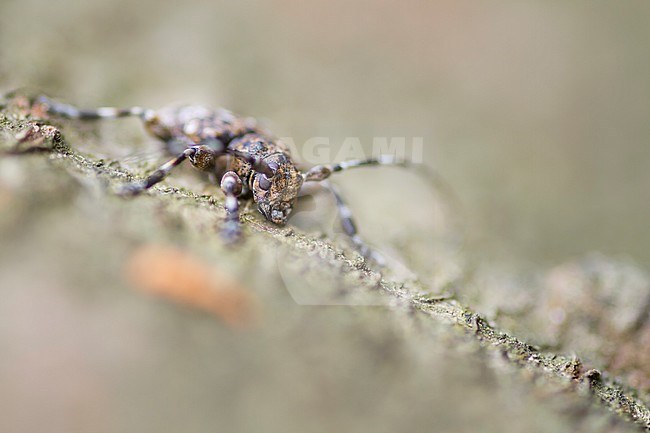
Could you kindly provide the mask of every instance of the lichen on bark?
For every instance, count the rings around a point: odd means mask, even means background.
[[[217,421],[245,430],[265,427],[299,432],[312,418],[331,429],[338,427],[387,430],[423,428],[448,416],[447,425],[492,431],[542,430],[627,431],[634,425],[650,429],[649,403],[643,391],[618,383],[610,374],[562,346],[564,354],[538,348],[459,300],[458,290],[427,285],[400,266],[390,264],[381,270],[363,260],[343,239],[301,231],[298,227],[275,227],[250,210],[242,216],[246,238],[245,244],[231,249],[220,242],[217,231],[224,215],[221,195],[210,189],[206,195],[188,187],[157,186],[142,197],[128,201],[113,194],[117,187],[146,173],[125,168],[118,159],[99,158],[78,150],[82,143],[65,139],[79,126],[74,122],[40,119],[6,106],[0,113],[0,209],[3,215],[0,221],[5,247],[0,251],[3,289],[11,307],[27,306],[33,296],[45,296],[52,304],[42,306],[44,320],[57,309],[70,315],[53,319],[62,329],[74,329],[75,323],[97,328],[85,338],[107,335],[109,347],[116,352],[88,356],[88,364],[104,373],[87,373],[80,380],[92,380],[111,390],[101,399],[86,389],[93,421],[118,413],[108,425],[115,427],[131,426],[125,413],[143,403],[137,393],[166,390],[199,403],[182,411],[188,416],[207,410],[211,399],[234,411],[231,400],[258,415],[245,422],[226,415]],[[239,300],[253,297],[261,310],[252,330],[241,333],[207,319],[215,309],[208,306],[208,317],[191,308],[219,301],[167,290],[167,299],[187,301],[188,307],[161,306],[133,291],[120,275],[133,250],[142,245],[173,245],[185,260],[194,258],[230,275],[247,295]],[[195,367],[192,382],[200,388],[203,381],[219,388],[215,391],[190,389],[181,383],[173,390],[154,383],[179,380],[177,371]],[[14,328],[4,338],[29,338],[21,334],[19,315],[9,314],[2,324]],[[125,317],[138,342],[121,344],[129,331],[115,322],[118,317]],[[272,398],[290,385],[297,396]],[[61,349],[67,355],[78,353],[79,341]],[[16,340],[4,340],[9,351],[19,351]],[[127,392],[126,403],[116,403],[116,391]],[[458,421],[462,413],[475,414],[477,421]],[[194,355],[190,360],[169,347],[179,347]],[[110,386],[102,375],[122,378]],[[30,275],[26,262],[39,269],[38,275]],[[153,413],[145,407],[139,415],[145,418]],[[126,367],[134,364],[136,381]],[[16,148],[16,138],[25,137],[32,134]],[[87,340],[88,346],[98,350],[99,344]],[[106,357],[114,363],[101,369]],[[88,318],[86,310],[103,318]],[[85,139],[100,141],[92,132]],[[64,391],[63,400],[76,398]],[[193,277],[174,273],[180,279]],[[190,287],[203,284],[192,280]],[[157,367],[147,371],[149,362]],[[52,282],[52,291],[43,280]]]

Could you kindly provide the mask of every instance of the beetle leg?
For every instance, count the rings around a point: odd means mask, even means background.
[[[334,164],[319,165],[312,168],[303,175],[306,182],[313,181],[321,181],[327,179],[334,173],[343,171],[348,169],[367,166],[374,166],[379,165],[409,167],[412,163],[402,158],[391,155],[384,155],[376,158],[372,158],[346,161]]]
[[[381,266],[385,265],[385,260],[383,256],[377,252],[372,250],[363,240],[359,235],[353,215],[349,207],[347,206],[337,188],[329,182],[325,181],[320,184],[322,185],[331,192],[335,199],[339,216],[343,229],[347,235],[354,244],[360,253],[366,258],[372,259],[376,263]]]
[[[196,151],[194,148],[189,148],[184,150],[181,154],[163,164],[143,181],[130,183],[123,186],[119,192],[122,195],[134,196],[139,194],[165,179],[171,171],[189,157],[193,156]]]
[[[226,243],[236,243],[241,237],[241,226],[239,216],[239,204],[238,197],[241,195],[243,186],[241,178],[233,171],[229,171],[222,176],[221,184],[221,188],[226,197],[225,203],[226,215],[225,223],[221,233],[223,238]]]
[[[71,105],[58,102],[43,96],[36,98],[36,102],[44,105],[48,113],[67,118],[85,120],[108,119],[113,119],[132,116],[136,117],[147,118],[153,116],[153,110],[140,107],[121,108],[107,107],[102,107],[94,109],[80,109]]]

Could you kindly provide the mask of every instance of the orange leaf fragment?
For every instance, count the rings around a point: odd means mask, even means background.
[[[241,328],[250,327],[255,321],[257,309],[257,301],[252,293],[230,277],[188,252],[178,248],[160,245],[145,245],[135,250],[126,261],[125,274],[128,281],[141,291],[168,299],[175,302],[191,306],[214,314],[231,327]]]

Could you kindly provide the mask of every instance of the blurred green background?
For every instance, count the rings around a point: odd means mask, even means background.
[[[645,228],[650,216],[650,43],[650,5],[645,1],[610,2],[600,1],[560,2],[374,1],[192,1],[188,2],[152,1],[1,0],[0,5],[0,88],[5,90],[28,85],[81,105],[142,105],[156,107],[176,101],[201,102],[264,118],[279,136],[291,136],[299,143],[313,136],[329,136],[336,147],[347,136],[359,137],[369,147],[373,136],[424,136],[426,161],[440,171],[455,188],[465,208],[472,250],[511,260],[513,255],[535,264],[555,263],[594,250],[613,255],[625,254],[646,266],[650,261],[650,231]],[[418,216],[408,220],[412,201],[431,199],[422,186],[396,172],[347,174],[339,183],[357,206],[360,223],[368,237],[382,244],[394,205],[402,207],[400,218],[418,226]],[[363,184],[371,178],[375,187],[371,195]]]

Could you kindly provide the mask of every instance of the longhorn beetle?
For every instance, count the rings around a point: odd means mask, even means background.
[[[375,158],[352,160],[331,164],[319,165],[302,172],[294,162],[287,146],[282,142],[265,131],[251,118],[238,117],[226,109],[211,109],[204,106],[178,106],[155,110],[138,107],[123,109],[106,107],[84,110],[40,96],[35,101],[45,112],[66,118],[87,120],[112,119],[131,116],[140,118],[148,132],[162,141],[168,154],[174,156],[142,181],[127,184],[120,190],[121,194],[132,196],[140,194],[166,178],[175,168],[187,160],[196,168],[209,174],[214,181],[219,183],[225,197],[226,218],[221,233],[225,242],[232,243],[240,239],[239,199],[253,199],[259,211],[267,220],[279,225],[286,224],[304,184],[318,181],[333,194],[343,229],[362,255],[372,258],[379,263],[383,261],[380,255],[371,251],[358,234],[352,213],[335,187],[326,180],[333,174],[354,168],[375,165],[410,166],[410,161],[390,155]]]

